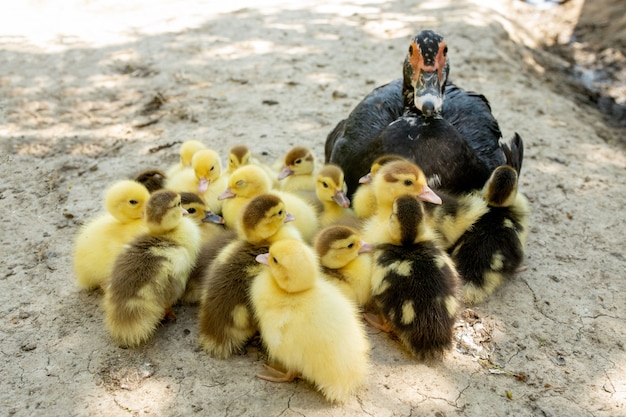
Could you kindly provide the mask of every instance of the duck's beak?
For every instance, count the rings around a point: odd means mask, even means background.
[[[435,204],[442,204],[442,200],[441,199],[431,188],[424,184],[422,192],[417,197],[418,199]]]
[[[361,247],[358,252],[358,254],[366,253],[371,252],[374,250],[374,245],[370,243],[364,241],[360,241]]]
[[[218,196],[218,200],[222,200],[236,197],[236,194],[233,193],[230,187],[228,187],[225,191]]]
[[[211,211],[204,210],[205,216],[206,217],[202,219],[202,223],[203,222],[218,224],[224,224],[224,218],[221,216]]]
[[[266,253],[258,255],[255,258],[257,262],[262,264],[269,265],[269,253]]]
[[[344,208],[348,208],[350,205],[350,201],[342,190],[337,190],[333,196],[333,200],[340,206]]]
[[[429,117],[441,111],[443,103],[443,89],[437,71],[428,72],[422,71],[419,76],[418,81],[414,89],[414,103],[417,109],[421,111],[425,116]]]
[[[285,218],[284,223],[288,223],[288,222],[296,220],[296,217],[291,213],[287,212]]]
[[[289,166],[285,166],[279,174],[278,176],[278,180],[281,180],[293,174],[294,174],[294,172]]]
[[[199,178],[197,190],[200,195],[204,194],[207,190],[210,183],[210,179],[209,181],[206,177]]]
[[[359,183],[362,184],[368,184],[372,182],[372,175],[370,171],[369,173],[363,176],[359,179]]]
[[[189,214],[187,210],[181,207],[181,211],[183,216],[185,216]]]

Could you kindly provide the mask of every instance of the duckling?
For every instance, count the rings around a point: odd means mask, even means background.
[[[369,344],[361,321],[357,316],[356,305],[344,296],[338,288],[321,277],[319,263],[312,249],[302,242],[295,240],[281,240],[271,245],[268,253],[257,256],[257,261],[268,266],[253,280],[250,295],[255,315],[258,321],[261,337],[271,362],[276,362],[287,372],[281,372],[266,365],[267,371],[256,376],[274,382],[286,382],[300,376],[317,386],[327,400],[341,402],[347,400],[364,383],[369,371]]]
[[[293,194],[286,192],[271,189],[271,181],[265,174],[262,168],[254,165],[247,165],[239,168],[230,176],[227,189],[217,198],[224,200],[222,213],[227,227],[236,229],[238,225],[237,218],[242,209],[252,197],[262,194],[270,193],[280,197],[284,202],[287,208],[295,217],[293,224],[300,232],[304,241],[311,242],[319,228],[319,223],[315,209],[304,200]]]
[[[180,161],[168,168],[166,175],[168,177],[174,177],[181,173],[182,171],[191,169],[191,162],[193,155],[199,150],[207,148],[201,141],[195,140],[187,140],[182,143],[179,149]]]
[[[242,224],[240,236],[220,248],[213,245],[214,253],[205,253],[212,260],[202,279],[202,291],[200,299],[199,316],[200,343],[206,352],[218,358],[226,358],[243,348],[244,344],[257,332],[257,324],[252,314],[248,293],[252,278],[260,272],[261,267],[255,260],[256,256],[267,251],[272,242],[282,239],[301,239],[296,229],[286,227],[285,223],[292,220],[293,216],[286,211],[285,204],[276,195],[264,194],[251,199],[241,214],[240,220]]]
[[[393,201],[398,197],[405,194],[409,194],[421,200],[436,204],[441,204],[442,200],[427,184],[426,178],[423,172],[418,166],[411,162],[402,160],[387,163],[379,170],[372,184],[377,204],[376,214],[368,219],[364,225],[362,235],[365,240],[371,242],[376,241],[377,237],[387,229],[387,222],[392,210]]]
[[[411,195],[402,195],[394,201],[391,215],[386,223],[386,228],[375,242],[374,261],[372,276],[372,299],[380,314],[381,320],[370,314],[365,315],[366,320],[379,329],[396,333],[404,345],[420,360],[428,361],[441,358],[452,345],[454,324],[459,310],[460,302],[458,298],[459,278],[453,263],[448,254],[436,245],[436,235],[425,222],[425,213],[421,202]]]
[[[197,193],[184,192],[180,192],[182,207],[187,211],[188,215],[196,224],[198,226],[201,233],[202,242],[205,243],[224,230],[224,219],[220,215],[216,214],[209,210],[204,200]]]
[[[280,189],[289,192],[307,191],[311,192],[315,192],[316,175],[317,169],[315,156],[310,148],[302,146],[296,146],[287,153],[284,159],[284,164],[283,168],[277,177],[280,182]]]
[[[507,161],[513,164],[499,166],[492,174],[482,190],[489,210],[459,239],[451,250],[451,255],[465,283],[464,290],[464,299],[467,304],[474,304],[482,302],[504,282],[517,272],[524,258],[525,252],[525,243],[529,227],[530,205],[528,199],[518,191],[518,179],[521,160],[512,163],[510,151],[506,147]],[[521,147],[521,137],[517,146]]]
[[[116,260],[111,278],[106,289],[103,305],[105,312],[105,324],[112,337],[122,347],[133,347],[143,344],[155,333],[157,327],[163,318],[174,316],[171,307],[183,294],[189,275],[194,264],[201,245],[200,232],[192,220],[182,216],[187,213],[181,206],[181,199],[178,193],[168,190],[160,190],[152,194],[146,205],[146,221],[149,232],[139,236],[128,245]]]
[[[360,184],[352,196],[352,208],[358,218],[368,218],[374,215],[377,207],[374,193],[372,183],[374,177],[382,166],[390,162],[400,160],[406,160],[403,157],[392,154],[386,154],[375,159],[372,164],[368,173],[360,178],[358,182]]]
[[[323,208],[320,217],[320,223],[321,227],[325,227],[343,220],[357,227],[361,224],[356,218],[356,216],[350,208],[350,201],[346,195],[347,188],[344,179],[343,172],[338,166],[331,164],[326,164],[318,173],[316,179],[316,194],[317,198],[322,204]]]
[[[76,237],[73,258],[73,264],[77,285],[83,289],[92,290],[103,285],[110,278],[116,258],[122,250],[123,246],[129,242],[138,235],[144,233],[147,229],[142,218],[146,202],[150,197],[149,191],[140,183],[130,180],[122,180],[111,185],[106,192],[104,204],[107,212],[92,220],[80,229]]]
[[[323,274],[339,287],[346,297],[356,302],[358,306],[363,307],[368,303],[371,297],[371,278],[372,260],[371,253],[374,248],[372,244],[362,241],[355,229],[341,225],[333,225],[322,229],[318,234],[314,242],[314,248],[320,260]]]
[[[244,165],[253,164],[261,167],[272,181],[272,187],[277,189],[279,185],[277,176],[278,172],[273,170],[272,168],[265,164],[255,157],[253,156],[249,147],[245,145],[236,145],[231,147],[228,154],[228,167],[227,171],[228,175],[232,174],[236,169]]]
[[[134,176],[133,180],[143,184],[147,188],[150,193],[165,188],[165,184],[167,180],[167,175],[162,171],[158,169],[149,169],[140,172]]]

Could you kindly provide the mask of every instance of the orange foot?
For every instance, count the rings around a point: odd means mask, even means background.
[[[298,377],[297,373],[294,371],[283,372],[266,364],[264,364],[265,371],[256,375],[258,378],[266,380],[272,382],[290,382]]]
[[[391,332],[392,328],[389,322],[380,314],[364,313],[363,316],[366,321],[371,325],[376,328],[387,333]]]
[[[162,321],[171,321],[175,322],[177,319],[176,315],[172,307],[170,306],[166,308]]]

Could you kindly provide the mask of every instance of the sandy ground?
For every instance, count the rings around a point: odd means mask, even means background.
[[[533,48],[548,34],[572,32],[583,2],[571,0],[558,11],[541,11],[521,2],[326,0],[293,2],[236,0],[217,5],[199,1],[32,1],[2,12],[0,19],[0,212],[2,260],[0,264],[1,414],[9,416],[179,416],[183,415],[238,416],[611,416],[626,415],[625,291],[626,203],[624,132],[610,128],[597,110],[577,102]],[[321,159],[326,135],[370,89],[399,77],[408,39],[423,28],[433,28],[447,37],[454,81],[464,88],[485,93],[507,139],[519,131],[527,147],[521,183],[534,208],[525,272],[520,273],[483,304],[465,310],[458,324],[456,346],[439,365],[418,364],[389,336],[368,327],[373,372],[356,398],[341,406],[329,404],[312,386],[302,381],[278,385],[254,378],[266,358],[254,342],[243,354],[228,360],[214,360],[198,349],[196,307],[177,307],[178,322],[165,324],[145,347],[129,350],[116,347],[103,327],[100,293],[77,290],[72,271],[72,243],[79,226],[101,212],[104,187],[143,168],[167,167],[177,159],[177,143],[196,137],[223,154],[232,144],[247,143],[260,158],[270,163],[296,144],[310,145]]]

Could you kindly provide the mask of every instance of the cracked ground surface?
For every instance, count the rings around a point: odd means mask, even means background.
[[[0,17],[0,174],[0,249],[1,408],[3,415],[216,416],[614,416],[626,414],[626,328],[626,254],[624,131],[613,130],[595,109],[579,104],[536,57],[537,37],[571,30],[583,1],[568,1],[561,12],[539,11],[522,2],[331,1],[263,2],[240,0],[221,5],[199,1],[47,1],[25,3]],[[487,95],[506,139],[519,131],[526,149],[521,188],[532,203],[532,225],[527,246],[526,268],[483,304],[466,309],[458,321],[455,348],[437,365],[418,364],[389,336],[370,327],[372,372],[361,392],[345,405],[331,405],[307,382],[273,384],[254,378],[266,359],[256,340],[241,354],[227,360],[213,360],[199,349],[195,306],[176,307],[178,321],[163,325],[154,339],[139,349],[120,349],[113,344],[102,325],[101,294],[78,291],[72,273],[72,240],[79,226],[100,212],[104,187],[143,168],[166,167],[175,161],[178,141],[196,137],[223,154],[231,145],[244,143],[269,164],[295,145],[309,145],[321,159],[326,135],[372,88],[399,77],[408,38],[427,26],[447,37],[453,80],[461,87]]]

